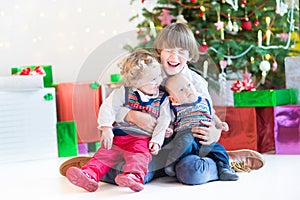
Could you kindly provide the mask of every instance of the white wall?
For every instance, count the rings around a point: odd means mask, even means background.
[[[130,0],[121,0],[115,1],[99,0],[0,0],[0,76],[5,76],[10,75],[11,68],[28,65],[42,65],[50,64],[53,68],[53,76],[55,83],[63,82],[93,80],[98,80],[109,67],[116,68],[109,73],[118,72],[115,62],[119,57],[127,52],[123,50],[123,46],[127,43],[132,44],[136,44],[136,25],[138,21],[129,22],[129,18],[141,11],[142,6],[150,6],[155,4],[155,0],[149,0],[142,4],[141,1],[135,1],[133,5],[130,5]]]

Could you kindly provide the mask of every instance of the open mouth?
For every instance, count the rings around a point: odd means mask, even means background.
[[[180,65],[181,64],[176,62],[176,63],[171,62],[167,62],[170,67],[174,67],[174,68]]]

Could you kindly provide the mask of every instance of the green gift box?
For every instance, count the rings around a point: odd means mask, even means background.
[[[297,102],[297,93],[296,89],[292,88],[288,89],[261,90],[253,91],[233,92],[234,98],[234,106],[237,107],[259,107],[276,106],[281,105],[296,104]]]
[[[57,136],[58,152],[58,156],[61,157],[77,156],[78,154],[78,148],[77,135],[76,122],[74,121],[68,121],[64,122],[57,122]]]
[[[43,78],[44,83],[44,87],[53,87],[52,84],[53,84],[53,80],[52,67],[51,65],[38,65],[43,68],[46,74]],[[11,68],[11,74],[16,74],[20,72],[21,72],[22,69],[27,68],[29,67],[32,71],[33,70],[38,66],[23,66],[19,67]]]

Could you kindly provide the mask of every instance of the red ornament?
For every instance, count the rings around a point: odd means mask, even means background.
[[[199,17],[203,17],[204,15],[204,13],[201,9],[199,12]]]
[[[247,4],[247,0],[242,0],[241,3],[242,6],[245,6]]]
[[[242,29],[246,31],[250,31],[252,28],[252,23],[253,22],[249,21],[245,20],[247,21],[243,21],[241,25]]]
[[[190,0],[191,3],[197,3],[197,0]]]
[[[260,21],[259,20],[255,20],[254,23],[255,27],[256,26],[260,25]]]
[[[200,52],[206,52],[209,48],[210,47],[206,44],[202,44],[199,49]]]

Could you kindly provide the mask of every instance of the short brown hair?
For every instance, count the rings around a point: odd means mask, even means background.
[[[189,57],[191,58],[191,62],[197,62],[199,58],[199,45],[193,33],[190,28],[186,25],[182,23],[172,23],[167,26],[161,30],[161,31],[155,40],[153,46],[153,54],[160,62],[160,55],[162,50],[164,49],[181,48],[189,51]]]

